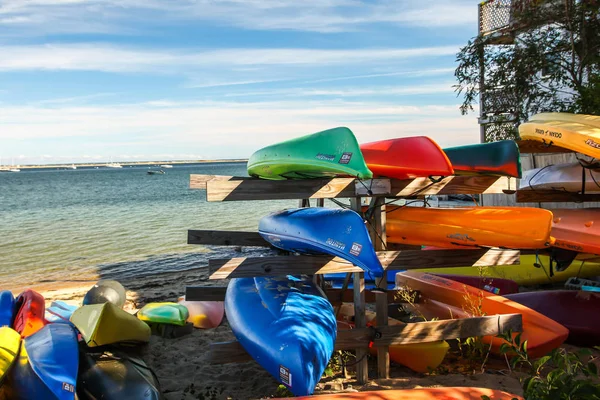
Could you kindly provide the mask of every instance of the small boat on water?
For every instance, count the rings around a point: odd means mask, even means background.
[[[161,168],[161,170],[148,170],[147,173],[149,175],[158,175],[165,174],[165,170],[164,172]]]
[[[167,164],[163,164],[159,166],[162,168],[173,168],[173,165]]]

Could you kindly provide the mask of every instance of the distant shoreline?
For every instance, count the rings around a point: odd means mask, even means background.
[[[218,159],[214,160],[194,160],[150,161],[113,161],[112,163],[119,164],[124,167],[133,166],[146,166],[175,165],[190,164],[213,163],[247,162],[249,159]],[[58,168],[71,169],[73,165],[78,168],[81,167],[85,168],[92,167],[105,167],[111,163],[103,162],[101,163],[73,163],[53,164],[31,165],[20,165],[0,166],[0,171],[12,168],[27,169],[37,169]]]

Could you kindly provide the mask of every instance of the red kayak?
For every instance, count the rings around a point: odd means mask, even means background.
[[[45,312],[45,301],[42,295],[30,289],[21,293],[15,300],[15,318],[13,324],[13,329],[19,333],[25,338],[35,333],[42,328],[48,323],[44,318]]]
[[[437,143],[428,137],[420,136],[392,139],[368,143],[359,146],[369,169],[373,172],[373,177],[385,177],[397,179],[410,179],[418,177],[439,176],[448,176],[454,174],[454,170],[447,156]]]
[[[593,346],[600,345],[600,320],[598,316],[600,309],[600,293],[572,290],[549,290],[545,291],[527,292],[507,295],[505,297],[536,311],[568,328],[570,334],[565,342],[580,346]]]
[[[482,289],[494,294],[503,295],[515,293],[519,293],[519,287],[517,283],[511,280],[507,279],[482,276],[470,276],[447,274],[434,274],[434,275],[458,282],[477,288]]]

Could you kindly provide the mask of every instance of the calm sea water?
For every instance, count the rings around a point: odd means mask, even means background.
[[[206,266],[209,257],[225,258],[238,255],[232,247],[214,247],[187,244],[187,229],[256,230],[261,217],[273,211],[297,205],[297,201],[206,202],[205,190],[189,190],[189,174],[208,174],[246,176],[246,163],[212,163],[181,166],[167,169],[165,175],[147,175],[148,167],[24,171],[17,173],[0,173],[0,281],[3,288],[22,286],[43,282],[63,282],[104,278],[117,279]]]

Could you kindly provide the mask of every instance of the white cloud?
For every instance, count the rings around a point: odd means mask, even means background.
[[[478,126],[475,116],[461,117],[457,106],[398,106],[386,103],[338,102],[331,104],[323,102],[282,101],[245,104],[217,102],[173,102],[166,106],[145,103],[95,107],[3,107],[0,111],[0,138],[7,147],[4,154],[16,153],[18,146],[11,151],[10,141],[27,141],[30,157],[40,157],[36,154],[65,154],[64,143],[92,143],[105,154],[138,154],[151,155],[150,150],[162,155],[166,146],[181,149],[178,154],[202,152],[206,158],[232,158],[247,157],[256,149],[281,140],[338,126],[347,126],[354,131],[359,141],[364,142],[394,137],[428,135],[444,146],[478,142]],[[89,147],[78,148],[76,144],[70,144],[72,156],[89,153]]]
[[[300,1],[268,0],[110,0],[5,0],[0,7],[0,16],[4,15],[5,24],[20,24],[24,27],[37,26],[37,30],[23,30],[22,34],[38,35],[53,32],[111,32],[122,32],[123,21],[127,21],[141,29],[165,25],[165,21],[176,22],[205,22],[256,30],[291,30],[325,32],[338,32],[359,30],[368,24],[385,23],[424,27],[461,26],[470,23],[476,28],[477,3],[469,0],[446,0],[442,2],[430,0],[413,1],[377,0],[306,0]]]
[[[106,44],[55,44],[20,46],[0,46],[0,71],[23,70],[88,70],[114,72],[154,71],[158,67],[172,67],[171,71],[193,67],[202,68],[229,68],[239,66],[310,66],[346,64],[350,58],[353,64],[373,64],[383,61],[405,61],[410,58],[425,58],[456,54],[459,46],[447,46],[414,48],[360,49],[352,50],[285,48],[273,49],[229,49],[200,51],[186,50],[150,50],[120,47]]]

